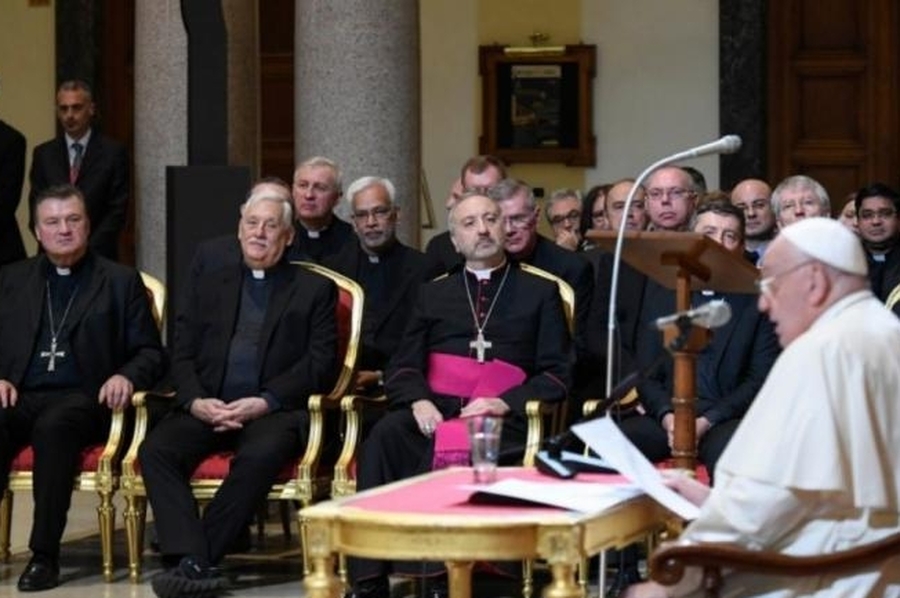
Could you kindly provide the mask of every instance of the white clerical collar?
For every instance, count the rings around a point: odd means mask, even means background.
[[[71,269],[67,267],[62,267],[56,266],[58,267],[55,267],[57,274],[61,276],[67,276],[71,275]]]
[[[505,267],[507,264],[505,260],[501,265],[493,268],[480,269],[476,269],[466,266],[466,270],[474,275],[478,281],[489,280],[491,277],[491,273]]]
[[[367,254],[368,261],[372,264],[376,264],[380,263],[380,260],[378,255],[371,254]]]
[[[264,280],[266,277],[266,272],[265,270],[257,269],[251,269],[251,272],[254,279],[259,280]]]
[[[873,261],[882,263],[886,261],[886,253],[872,253],[871,256],[873,260]]]

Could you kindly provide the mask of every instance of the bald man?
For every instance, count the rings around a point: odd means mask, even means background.
[[[745,247],[748,255],[753,258],[753,262],[758,265],[762,258],[768,245],[777,233],[776,217],[771,204],[772,189],[763,179],[744,179],[736,185],[731,192],[730,199],[732,204],[744,211],[745,219]]]

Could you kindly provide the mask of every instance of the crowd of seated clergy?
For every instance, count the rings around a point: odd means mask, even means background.
[[[329,280],[289,263],[301,259],[320,263],[359,282],[367,296],[354,392],[387,396],[387,409],[376,413],[358,452],[357,489],[362,490],[468,459],[454,439],[460,434],[459,418],[482,411],[504,415],[503,463],[520,461],[525,443],[524,401],[568,402],[573,419],[583,399],[603,396],[612,254],[592,245],[589,230],[644,230],[703,233],[775,277],[766,256],[790,225],[830,214],[830,199],[822,185],[806,175],[791,176],[774,187],[759,178],[747,178],[713,200],[699,171],[678,166],[660,167],[639,188],[631,178],[594,186],[584,199],[576,189],[557,189],[542,208],[528,183],[508,177],[504,163],[491,155],[466,159],[447,197],[449,231],[434,237],[424,253],[397,240],[396,225],[402,214],[392,181],[372,174],[352,182],[344,195],[340,167],[331,158],[313,157],[298,164],[290,186],[270,178],[255,184],[241,210],[237,234],[200,245],[177,312],[170,378],[176,394],[170,412],[149,434],[140,455],[165,567],[152,583],[161,598],[223,592],[228,587],[219,565],[284,464],[301,452],[307,439],[306,401],[310,393],[328,391],[336,374],[335,287]],[[33,205],[35,234],[44,252],[0,270],[0,334],[34,339],[33,343],[0,344],[0,449],[6,469],[19,447],[33,443],[37,469],[53,471],[36,486],[32,558],[18,582],[23,591],[48,589],[59,583],[59,547],[70,491],[50,490],[71,485],[73,463],[57,460],[105,434],[109,407],[121,408],[136,388],[150,388],[163,379],[165,359],[141,283],[133,270],[111,264],[86,248],[90,226],[79,190],[67,186],[37,195]],[[755,296],[695,289],[691,305],[726,300],[735,314],[698,358],[698,456],[718,485],[717,466],[779,355],[771,309]],[[631,440],[654,462],[669,458],[672,438],[672,366],[653,320],[675,310],[673,293],[623,263],[617,301],[614,382],[637,370],[648,370],[637,386],[640,408],[619,423]],[[900,193],[878,182],[853,194],[867,283],[884,302],[899,283]],[[226,447],[237,452],[228,480],[200,517],[190,493],[189,475],[205,456]],[[386,596],[388,573],[423,574],[421,565],[351,559],[352,593],[361,598]],[[106,312],[88,320],[109,329],[125,327],[130,333],[101,337],[137,342],[137,346],[107,346],[80,353],[81,318],[105,305]],[[44,433],[46,413],[67,405],[76,408],[90,398],[90,425],[77,424],[78,433]],[[574,331],[570,334],[555,283],[519,268],[519,263],[535,266],[566,281],[575,291]],[[434,596],[447,592],[439,566],[428,569]],[[551,234],[538,232],[543,208]]]

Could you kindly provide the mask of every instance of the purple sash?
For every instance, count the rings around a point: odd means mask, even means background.
[[[473,358],[443,353],[433,353],[429,355],[428,374],[429,388],[435,393],[463,397],[463,405],[472,399],[498,397],[507,390],[523,383],[526,378],[525,372],[515,365],[496,359],[482,363]],[[458,418],[439,423],[435,431],[432,469],[436,470],[455,465],[468,465],[470,450],[466,420]]]

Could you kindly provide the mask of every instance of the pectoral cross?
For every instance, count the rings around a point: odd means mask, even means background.
[[[40,354],[40,358],[49,358],[47,370],[49,372],[55,372],[56,359],[57,357],[61,358],[65,357],[65,352],[57,350],[57,339],[52,337],[49,351],[42,351]]]
[[[485,340],[483,332],[479,330],[475,340],[469,342],[470,349],[476,349],[477,362],[484,363],[485,359],[485,350],[492,348],[492,342]]]

